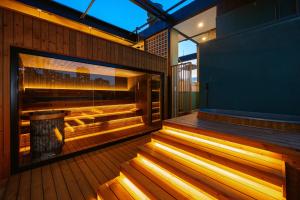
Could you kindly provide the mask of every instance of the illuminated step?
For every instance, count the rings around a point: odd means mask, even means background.
[[[147,196],[133,183],[124,175],[121,172],[120,176],[100,186],[97,192],[97,199],[99,200],[103,199],[104,200],[119,200],[117,199],[132,200],[137,199],[146,200],[151,199]]]
[[[188,198],[189,199],[230,199],[222,193],[213,184],[213,187],[203,183],[204,182],[192,178],[184,172],[182,172],[176,168],[172,167],[169,165],[162,162],[158,159],[156,159],[148,154],[140,152],[137,157],[132,163],[135,167],[151,178],[152,181],[157,183],[161,187],[169,193],[173,195],[175,194],[176,199]],[[148,170],[145,166],[144,162],[138,162],[141,164],[137,164],[137,160],[147,160],[152,164],[148,166]],[[183,166],[177,165],[182,168]],[[153,167],[154,164],[157,167]],[[165,171],[164,173],[159,171]],[[176,178],[178,180],[172,180]],[[156,168],[161,170],[154,169]]]
[[[279,175],[271,173],[267,171],[263,171],[253,167],[241,162],[237,162],[221,156],[208,152],[189,146],[189,143],[187,144],[180,143],[173,140],[165,136],[166,135],[157,134],[153,134],[152,137],[152,141],[157,141],[173,146],[177,148],[193,154],[197,155],[215,162],[226,166],[241,172],[260,179],[264,180],[280,187],[285,184],[284,183],[284,177],[282,173]],[[143,152],[144,148],[142,148]]]
[[[197,186],[213,196],[218,199],[249,199],[249,196],[242,193],[211,178],[199,173],[188,166],[183,165],[169,157],[163,155],[146,145],[146,147],[141,147],[141,151],[139,152],[138,156],[142,156],[156,163],[180,177],[192,184]]]
[[[121,168],[121,173],[124,175],[138,188],[148,197],[151,199],[156,199],[160,198],[161,199],[172,200],[176,199],[169,193],[168,193],[164,190],[158,185],[153,182],[150,178],[146,176],[140,171],[135,168],[130,164],[128,163],[124,163]]]
[[[194,185],[180,177],[162,167],[156,163],[142,156],[139,156],[131,161],[130,160],[130,165],[142,173],[150,179],[154,183],[165,191],[170,194],[176,199],[195,199],[210,200],[217,199],[206,191]],[[158,193],[157,196],[160,199],[164,199]],[[150,189],[150,186],[146,187]]]
[[[252,147],[219,139],[196,133],[189,132],[168,127],[164,126],[163,130],[159,131],[159,134],[153,137],[159,140],[159,136],[163,140],[168,140],[192,147],[196,149],[214,154],[242,164],[247,165],[262,171],[273,174],[277,176],[282,177],[282,171],[284,167],[284,163],[282,159],[281,155],[275,153]]]
[[[285,183],[285,164],[282,159],[282,155],[261,149],[220,139],[209,135],[179,130],[169,126],[164,126],[162,130],[152,134],[152,141],[140,148],[137,157],[130,161],[122,165],[120,176],[104,185],[100,187],[103,191],[98,192],[99,199],[135,199],[203,199],[242,200],[247,199],[276,200],[286,200]],[[110,197],[109,193],[115,195]]]
[[[234,198],[239,199],[246,199],[250,198],[259,199],[284,199],[283,194],[283,188],[272,184],[260,179],[248,175],[232,169],[226,166],[201,157],[182,150],[174,147],[167,144],[162,143],[158,141],[155,141],[145,146],[158,154],[168,158],[168,162],[173,166],[179,165],[179,169],[184,166],[193,170],[195,172],[188,171],[190,172],[186,174],[193,174],[198,177],[199,181],[205,181],[205,183],[212,186],[218,182],[222,184],[217,188],[221,190],[228,195],[239,195]]]

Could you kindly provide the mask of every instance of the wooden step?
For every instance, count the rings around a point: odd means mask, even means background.
[[[273,174],[276,176],[283,178],[284,162],[280,159],[280,155],[251,147],[243,145],[235,144],[231,142],[226,141],[222,141],[218,139],[202,135],[195,133],[177,132],[177,130],[174,134],[170,131],[162,130],[157,133],[153,135],[153,138],[177,142],[178,143],[187,146],[192,147],[198,150],[210,153],[214,155],[220,156],[241,164],[252,167],[267,173]]]
[[[282,158],[281,154],[275,153],[249,146],[228,141],[202,134],[177,129],[165,126],[164,129],[152,134],[151,142],[139,148],[140,150],[136,158],[123,164],[121,168],[120,176],[102,187],[104,195],[99,192],[102,199],[109,199],[107,188],[111,191],[114,196],[118,199],[122,198],[122,193],[131,195],[127,198],[140,199],[206,199],[236,200],[261,199],[265,200],[286,199],[285,184],[286,177],[285,172],[285,163]],[[113,183],[115,188],[112,187]]]
[[[110,189],[110,185],[112,181],[115,181],[115,179],[111,181],[100,186],[98,190],[97,191],[97,195],[99,196],[98,200],[99,198],[102,199],[106,199],[117,200],[119,199],[115,196],[114,191],[113,193]]]
[[[145,176],[145,175],[131,165],[132,163],[131,161],[130,163],[126,163],[121,166],[121,172],[136,185],[139,189],[145,193],[145,195],[152,199],[159,199],[174,200],[175,198],[153,182],[152,182],[150,178]]]
[[[143,157],[157,164],[161,167],[187,182],[201,189],[216,199],[223,199],[221,200],[233,199],[234,195],[230,196],[226,195],[227,194],[223,192],[213,187],[212,187],[199,179],[192,178],[194,177],[188,172],[190,171],[193,175],[194,171],[193,170],[175,161],[170,160],[164,156],[159,154],[153,150],[147,147],[141,147],[140,150],[138,157],[142,156]],[[172,165],[175,164],[177,165]],[[185,170],[188,169],[190,170]]]
[[[189,167],[174,160],[169,157],[159,153],[150,147],[146,146],[147,147],[141,147],[140,155],[156,163],[168,170],[171,171],[178,176],[184,178],[190,182],[194,183],[194,185],[196,181],[198,185],[202,185],[203,190],[204,189],[212,195],[213,195],[218,199],[252,199],[248,195],[244,194],[233,188],[222,184],[219,181],[209,177],[204,174],[200,173]]]
[[[134,199],[126,189],[121,185],[120,181],[120,177],[118,177],[100,186],[97,192],[99,199],[120,200],[134,200]]]
[[[180,177],[176,176],[171,172],[166,170],[160,166],[150,160],[138,157],[130,161],[130,165],[139,171],[148,178],[159,187],[160,187],[168,193],[172,195],[176,199],[203,199],[208,200],[217,199],[205,191],[195,186],[190,183],[185,181]],[[165,199],[160,197],[159,193],[158,195],[159,199]],[[151,186],[147,186],[147,188],[149,187]]]
[[[171,148],[175,152],[167,151],[169,149],[163,149],[159,148],[152,143],[146,145],[146,148],[142,149],[141,154],[153,155],[155,153],[157,159],[160,156],[161,159],[159,161],[177,168],[181,172],[186,174],[189,176],[193,175],[193,178],[211,187],[216,188],[223,194],[225,194],[231,198],[238,199],[252,199],[250,198],[259,199],[261,198],[266,199],[278,199],[282,198],[283,192],[279,190],[282,188],[271,187],[271,185],[261,181],[257,182],[250,179],[249,180],[247,176],[243,176],[239,173],[235,173],[235,171],[231,171],[226,168],[222,168],[218,164],[202,158],[196,155],[193,155],[183,151],[170,146],[164,146],[170,149]],[[188,156],[194,160],[189,159],[183,156]],[[184,169],[185,171],[181,171]],[[229,196],[234,195],[236,196]]]
[[[195,148],[195,147],[185,143],[184,141],[179,141],[175,138],[171,138],[168,136],[160,134],[154,134],[152,138],[153,138],[154,141],[157,140],[188,152],[197,155],[215,162],[238,171],[249,175],[265,181],[273,184],[279,187],[283,187],[284,185],[284,174],[278,172],[274,173],[267,168],[265,168],[262,170],[254,167],[243,160],[233,159],[229,159],[226,155],[226,157],[221,155],[215,154],[211,151],[206,151],[200,148]]]
[[[120,200],[134,200],[134,199],[130,194],[121,184],[119,179],[121,178],[116,178],[116,180],[112,182],[111,183],[109,186],[110,188],[114,193],[116,197]]]
[[[148,193],[149,196],[146,196],[145,191],[141,191],[141,186],[137,184],[137,182],[134,178],[132,183],[131,177],[130,179],[122,173],[120,173],[120,176],[100,186],[97,191],[97,199],[109,200],[113,199],[126,200],[137,200],[144,199],[142,200],[156,199],[155,197]]]

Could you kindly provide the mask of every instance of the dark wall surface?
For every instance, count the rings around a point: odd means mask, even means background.
[[[299,4],[299,0],[246,0],[241,2],[240,0],[221,0],[218,6],[217,29],[217,37],[223,37],[228,35],[234,33],[241,31],[278,20],[287,17],[291,16],[296,15]]]
[[[300,115],[300,17],[287,20],[278,23],[254,30],[212,41],[200,46],[201,57],[200,62],[200,75],[201,87],[200,92],[201,104],[201,108],[211,108],[237,110],[245,111],[282,114]]]

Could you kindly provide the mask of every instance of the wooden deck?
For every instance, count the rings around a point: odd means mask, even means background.
[[[67,200],[68,199],[96,199],[96,191],[100,185],[118,176],[121,163],[129,160],[135,157],[139,146],[151,141],[149,136],[144,136],[139,138],[115,145],[93,152],[81,155],[73,158],[30,170],[11,176],[7,182],[0,183],[0,199],[27,199],[38,199],[36,200],[48,199],[52,200],[59,199]]]
[[[211,121],[199,120],[197,117],[197,111],[195,113],[188,115],[171,119],[164,121],[164,125],[173,124],[171,125],[179,128],[183,126],[185,127],[185,131],[188,128],[198,131],[205,134],[206,133],[212,136],[219,137],[223,139],[230,140],[235,142],[247,144],[256,146],[256,147],[279,153],[287,154],[300,155],[300,133],[268,129],[264,128],[258,128],[231,124]]]

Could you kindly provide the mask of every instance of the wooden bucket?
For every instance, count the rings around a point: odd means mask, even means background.
[[[61,111],[42,111],[40,112],[35,112],[30,114],[30,142],[31,154],[33,159],[37,159],[44,160],[57,155],[57,154],[61,153],[64,142],[64,118],[67,112]]]

